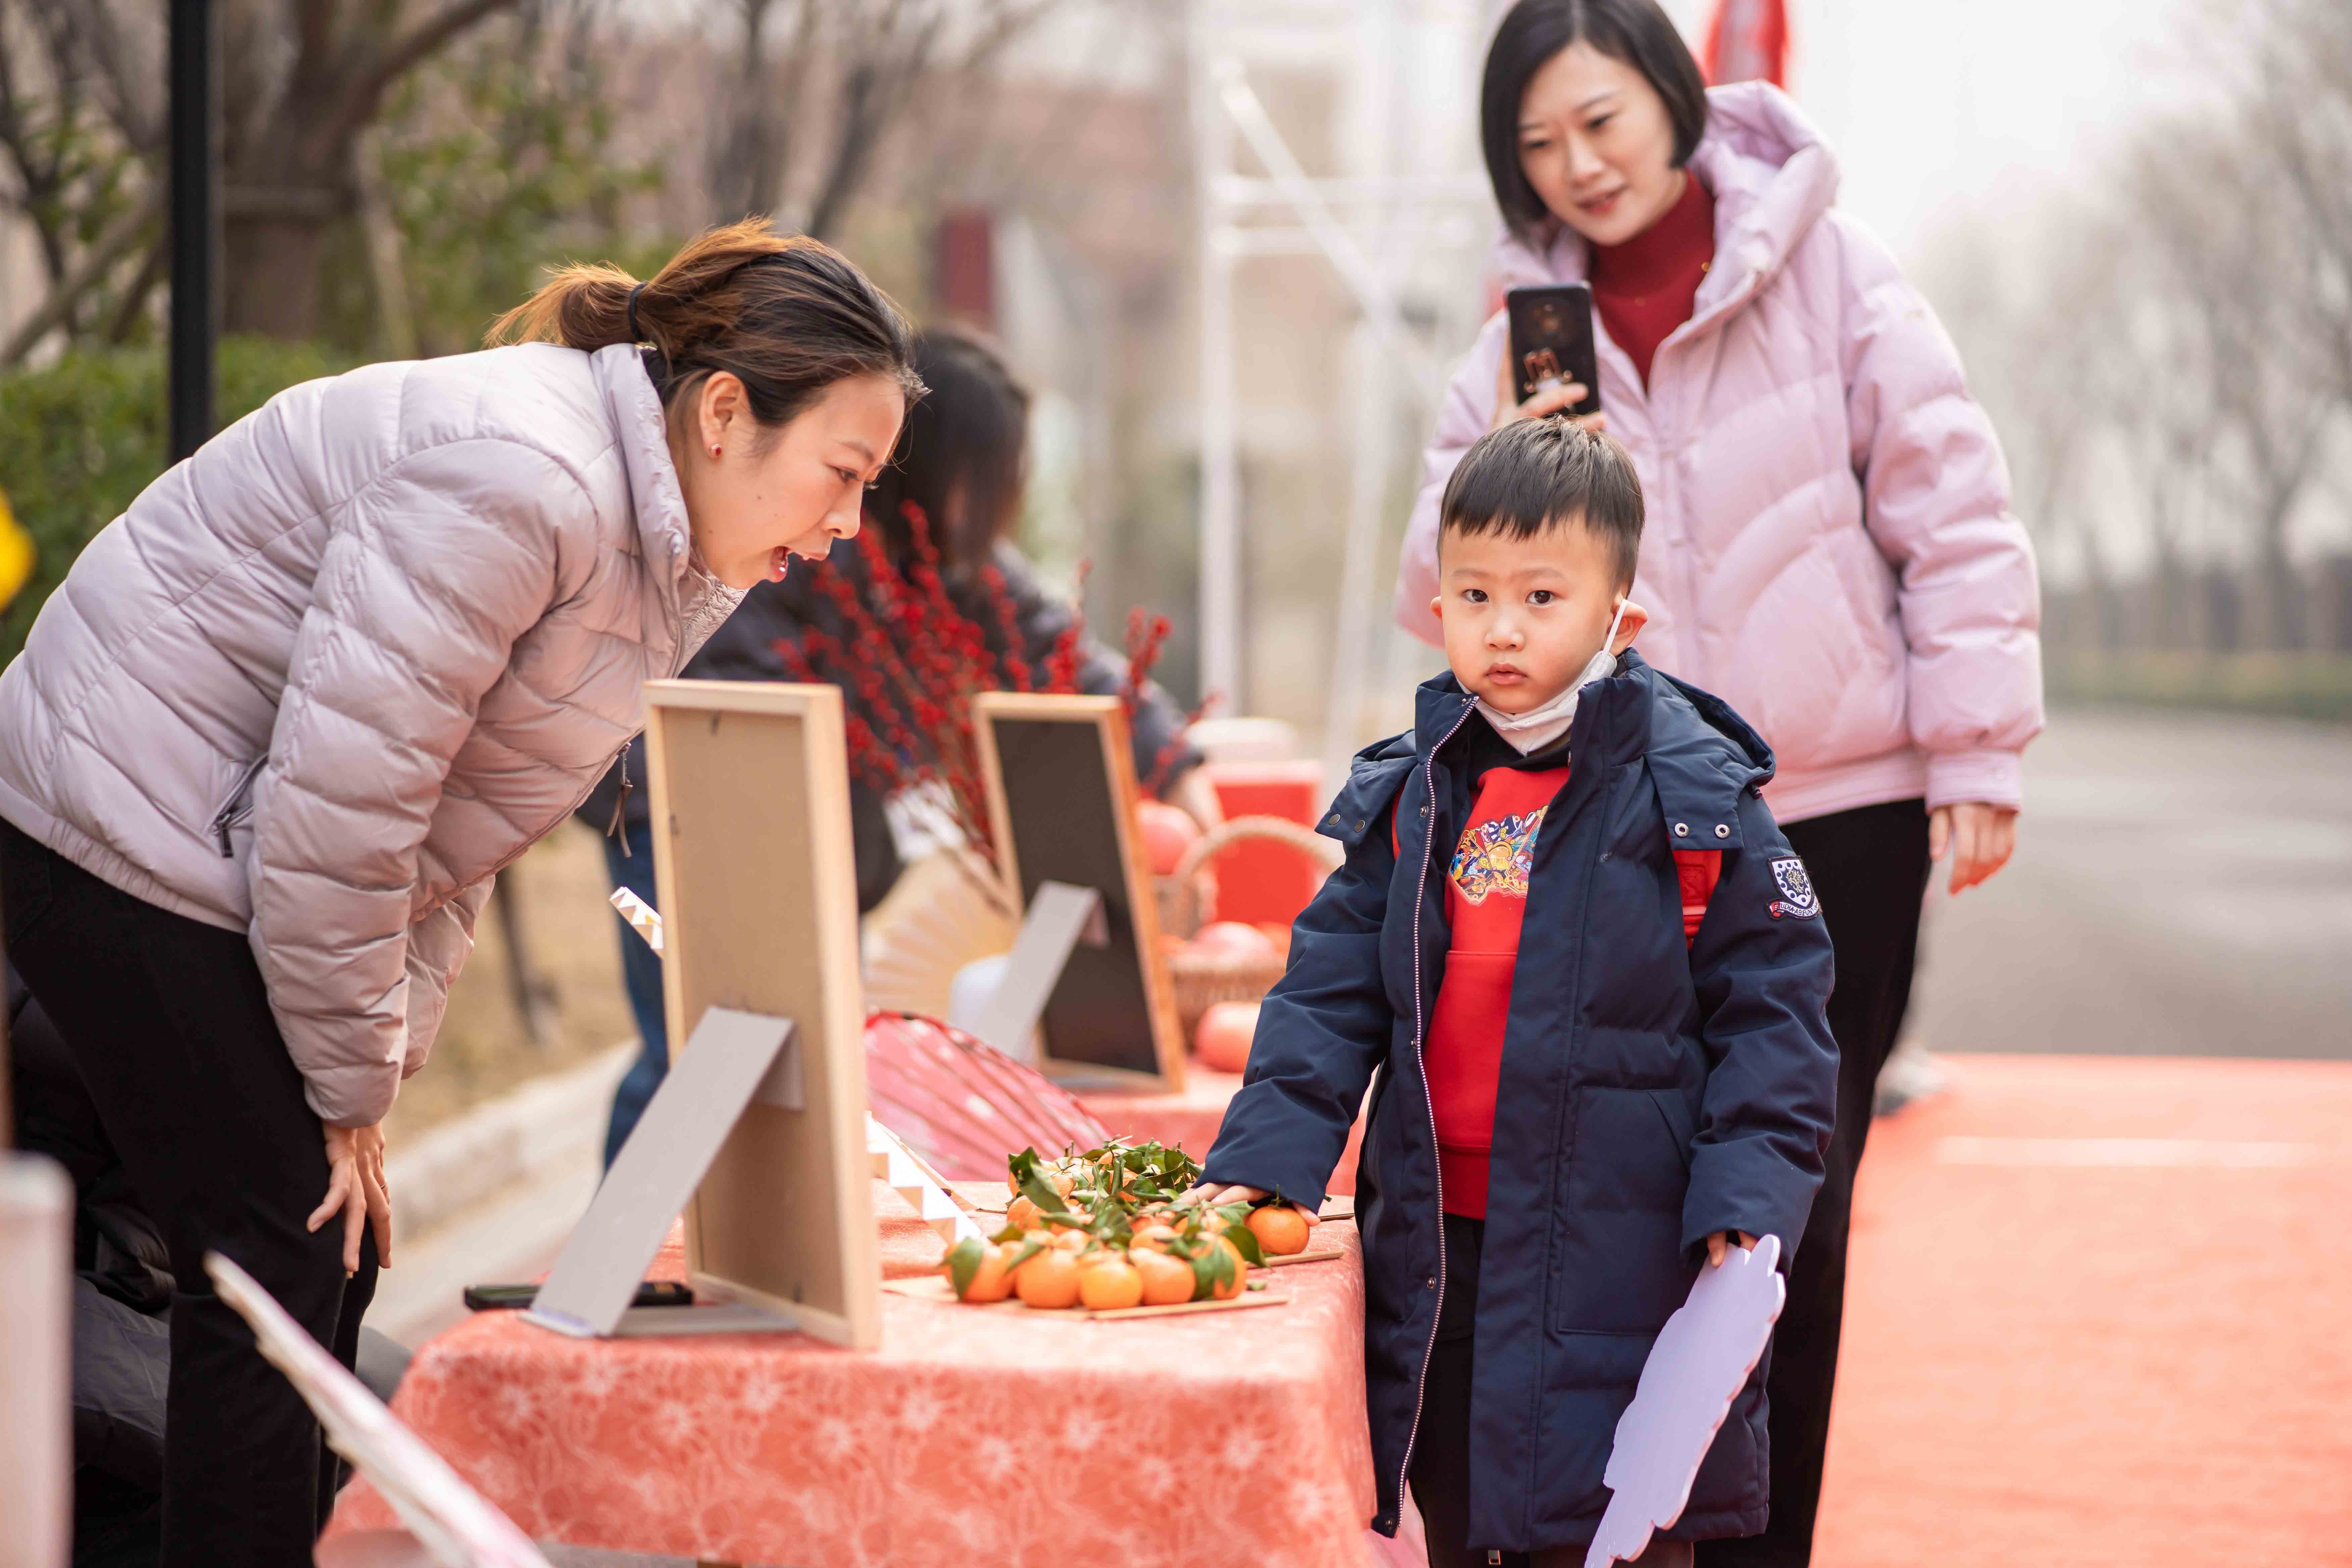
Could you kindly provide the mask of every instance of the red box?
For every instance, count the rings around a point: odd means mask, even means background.
[[[1319,889],[1325,872],[1291,846],[1257,839],[1236,844],[1210,861],[1217,881],[1216,919],[1290,925]],[[1204,765],[1225,816],[1273,816],[1312,828],[1324,805],[1320,764],[1312,761],[1212,763]]]

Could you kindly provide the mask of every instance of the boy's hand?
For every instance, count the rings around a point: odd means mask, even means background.
[[[1706,1240],[1710,1267],[1720,1267],[1727,1253],[1727,1233],[1717,1232],[1709,1236]],[[1745,1232],[1737,1233],[1738,1246],[1744,1250],[1754,1250],[1758,1238]]]
[[[1218,1188],[1202,1184],[1189,1190],[1177,1200],[1181,1205],[1202,1205],[1213,1207],[1233,1203],[1257,1203],[1269,1196],[1265,1191],[1244,1185],[1233,1184]],[[1310,1226],[1320,1223],[1319,1215],[1301,1205],[1290,1204]]]

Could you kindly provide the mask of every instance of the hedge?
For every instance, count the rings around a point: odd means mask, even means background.
[[[163,470],[166,437],[165,385],[161,351],[152,347],[72,353],[39,370],[0,375],[0,487],[37,551],[32,578],[0,616],[0,664],[16,657],[46,596],[60,584],[81,549]],[[240,337],[224,340],[219,353],[215,406],[223,426],[242,417],[285,387],[351,368],[352,361],[320,344]]]

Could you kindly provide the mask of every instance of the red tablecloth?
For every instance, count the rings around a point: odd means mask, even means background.
[[[793,1335],[580,1342],[534,1328],[509,1313],[480,1313],[422,1347],[396,1394],[394,1411],[527,1532],[542,1541],[799,1568],[1002,1564],[1363,1565],[1373,1498],[1361,1373],[1361,1265],[1352,1225],[1328,1221],[1315,1235],[1346,1248],[1346,1258],[1272,1271],[1286,1306],[1123,1322],[987,1310],[883,1294],[884,1342],[877,1352],[848,1352]],[[886,1277],[923,1273],[940,1256],[938,1237],[877,1184]],[[391,1510],[363,1480],[345,1491],[330,1533],[394,1526]],[[684,1259],[674,1234],[652,1274],[677,1279]]]
[[[1227,1103],[1242,1084],[1241,1075],[1215,1071],[1188,1060],[1184,1088],[1180,1093],[1145,1095],[1093,1091],[1078,1096],[1087,1108],[1111,1133],[1138,1141],[1151,1140],[1180,1146],[1196,1158],[1204,1158],[1219,1130]],[[1360,1116],[1328,1185],[1328,1193],[1352,1194],[1362,1127]]]

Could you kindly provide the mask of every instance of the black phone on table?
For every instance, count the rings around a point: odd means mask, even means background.
[[[1601,410],[1591,288],[1586,284],[1521,287],[1507,291],[1508,346],[1516,400],[1522,403],[1552,382],[1577,383],[1586,389],[1583,399],[1563,411],[1579,416]]]
[[[539,1286],[531,1284],[489,1284],[465,1287],[463,1303],[471,1310],[526,1310],[533,1304]],[[695,1300],[690,1288],[681,1282],[647,1280],[639,1284],[631,1305],[637,1307],[691,1306]]]

